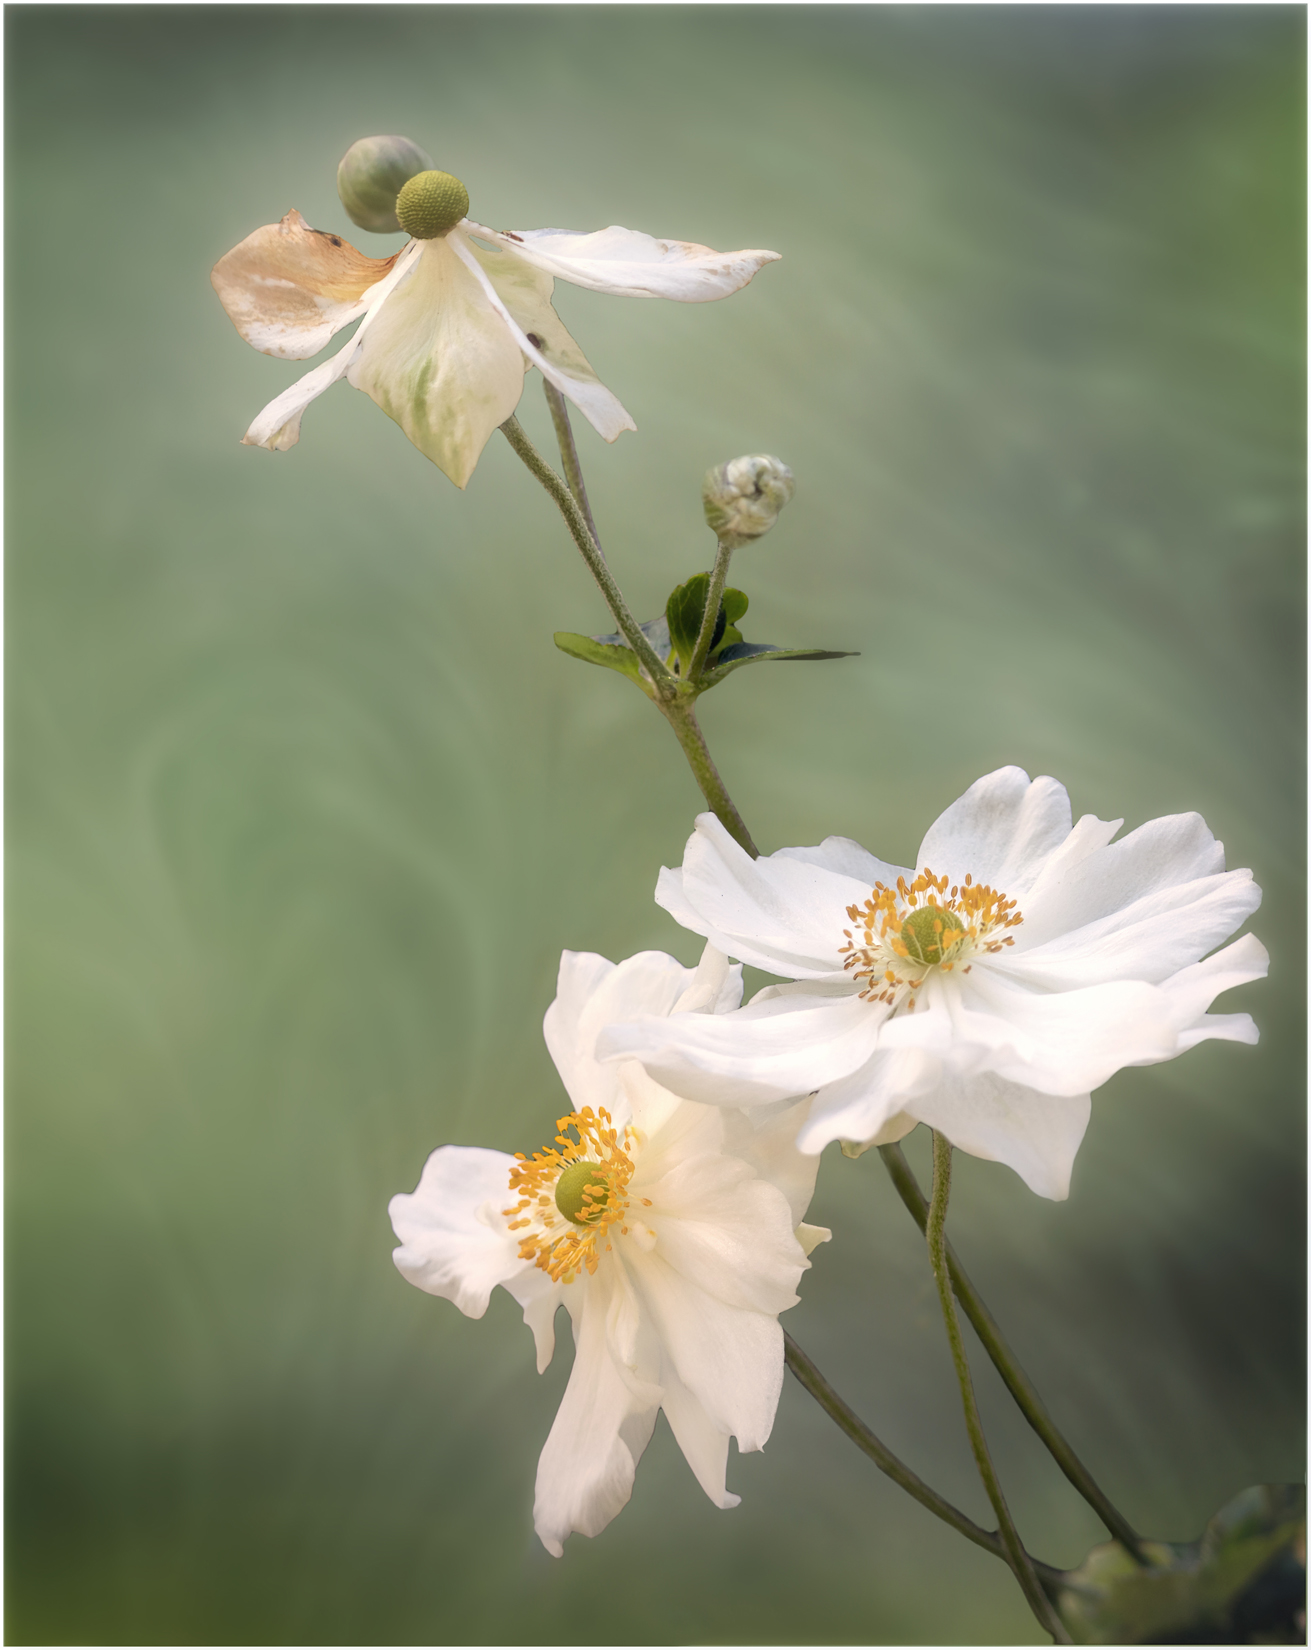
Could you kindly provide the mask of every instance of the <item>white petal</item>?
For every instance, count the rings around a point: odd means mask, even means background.
[[[1091,1103],[1089,1095],[1060,1096],[1043,1094],[985,1073],[961,1082],[947,1082],[908,1102],[908,1108],[919,1120],[942,1133],[956,1146],[974,1156],[1004,1163],[1014,1170],[1036,1194],[1057,1201],[1068,1198],[1072,1164],[1090,1119]]]
[[[706,1154],[685,1159],[657,1181],[635,1176],[631,1189],[637,1199],[650,1204],[639,1215],[657,1234],[656,1256],[689,1286],[735,1309],[774,1316],[796,1304],[796,1290],[805,1267],[786,1196],[777,1188],[753,1176],[745,1162],[720,1155]]]
[[[662,1372],[662,1406],[680,1448],[703,1490],[716,1506],[727,1510],[740,1504],[740,1497],[726,1491],[725,1482],[729,1434],[714,1427],[702,1407],[669,1365]]]
[[[1032,887],[1048,856],[1057,851],[1071,831],[1071,813],[1066,789],[1049,776],[1031,782],[1023,770],[1009,766],[981,778],[941,815],[924,838],[917,861],[918,869],[928,868],[958,884],[970,873],[975,883],[986,883],[1014,899]]]
[[[822,1087],[812,1101],[809,1118],[796,1137],[799,1150],[814,1155],[834,1141],[889,1143],[904,1136],[914,1126],[912,1121],[901,1125],[908,1100],[940,1084],[944,1072],[940,1056],[920,1048],[881,1050],[847,1078]],[[896,1128],[888,1135],[888,1125],[896,1120]]]
[[[534,1264],[521,1273],[504,1281],[504,1286],[522,1307],[524,1320],[534,1336],[538,1374],[544,1372],[552,1360],[555,1347],[555,1319],[560,1305],[564,1304],[567,1288],[579,1288],[578,1284],[567,1286],[554,1282],[546,1271]]]
[[[1183,970],[1161,987],[1171,999],[1173,1011],[1180,1026],[1179,1045],[1180,1052],[1207,1038],[1254,1043],[1258,1040],[1257,1028],[1248,1014],[1211,1015],[1204,1012],[1217,995],[1232,987],[1265,977],[1269,964],[1268,952],[1255,937],[1249,934],[1212,956]]]
[[[577,1328],[575,1358],[568,1385],[538,1464],[534,1510],[535,1528],[546,1549],[555,1556],[562,1556],[564,1539],[573,1532],[596,1536],[626,1504],[631,1494],[636,1462],[649,1441],[661,1395],[660,1387],[642,1383],[618,1366],[611,1352],[606,1320],[610,1300],[594,1279],[583,1297]]]
[[[388,274],[400,254],[384,259],[370,259],[337,235],[312,229],[294,208],[277,224],[262,226],[224,256],[213,269],[210,280],[240,335],[260,352],[279,358],[301,360],[316,354],[338,332],[370,307],[370,290]]]
[[[728,958],[711,943],[707,942],[693,979],[674,1006],[673,1012],[723,1013],[737,1008],[741,1003],[743,985],[741,965],[730,965]]]
[[[407,278],[414,267],[418,254],[417,244],[401,252],[387,277],[368,290],[363,306],[364,318],[358,330],[337,354],[311,371],[286,389],[259,413],[242,439],[243,444],[263,447],[271,451],[287,450],[298,442],[302,415],[309,403],[347,373],[362,349],[362,339],[386,301]]]
[[[1016,932],[1016,949],[997,961],[996,968],[1030,985],[1049,990],[1062,990],[1121,978],[1159,982],[1191,964],[1235,931],[1260,906],[1261,892],[1247,870],[1209,876],[1145,894],[1127,906],[1036,946],[1026,944],[1027,919]],[[1102,854],[1088,862],[1091,881]]]
[[[743,1452],[762,1448],[770,1433],[782,1383],[783,1337],[775,1316],[728,1306],[667,1264],[659,1248],[652,1254],[639,1256],[630,1269],[645,1315],[652,1321],[680,1379],[697,1399],[714,1429],[735,1435]]]
[[[522,392],[525,363],[520,347],[498,304],[489,299],[481,272],[466,265],[447,238],[422,242],[412,278],[386,303],[349,370],[350,382],[364,391],[399,424],[411,441],[459,487],[465,486],[491,433],[513,413]]]
[[[655,900],[681,923],[712,941],[719,949],[740,960],[790,978],[841,981],[847,978],[842,968],[844,931],[851,923],[846,907],[868,898],[871,884],[834,868],[784,853],[752,860],[712,814],[702,814],[688,842],[681,871],[661,870]]]
[[[552,307],[550,300],[553,283],[551,277],[514,256],[477,247],[456,230],[449,238],[452,249],[483,280],[487,297],[497,305],[524,354],[559,391],[575,403],[605,440],[614,441],[621,432],[637,428],[623,405],[602,383]]]
[[[500,232],[469,222],[469,231],[550,274],[591,290],[635,297],[664,297],[692,303],[725,297],[745,286],[762,266],[779,258],[780,254],[760,249],[721,253],[695,243],[662,240],[615,225],[593,233],[553,229]]]
[[[498,1213],[512,1203],[508,1177],[516,1161],[510,1155],[485,1149],[445,1146],[430,1154],[415,1193],[393,1196],[388,1209],[401,1246],[392,1253],[395,1265],[408,1280],[426,1292],[451,1300],[467,1316],[478,1319],[485,1313],[492,1288],[534,1267],[519,1258],[518,1245]]]
[[[832,1237],[831,1229],[812,1225],[802,1222],[797,1226],[795,1235],[805,1255],[809,1257],[820,1244],[831,1241]]]
[[[851,1073],[865,1063],[879,1040],[880,1009],[853,996],[817,1000],[810,995],[779,996],[722,1016],[687,1015],[661,1020],[651,1018],[608,1026],[598,1038],[597,1052],[600,1059],[638,1058],[658,1083],[687,1099],[714,1105],[750,1106],[801,1096]]]
[[[877,881],[886,886],[895,887],[898,876],[914,877],[913,869],[897,866],[881,860],[850,838],[830,836],[817,846],[779,849],[773,858],[792,859],[819,866],[852,879],[869,893]]]
[[[796,1133],[806,1120],[811,1104],[809,1098],[746,1111],[715,1109],[724,1122],[725,1149],[749,1164],[758,1176],[778,1188],[787,1199],[794,1226],[802,1220],[813,1195],[819,1160],[798,1150]]]
[[[603,1105],[620,1121],[616,1107],[622,1099],[620,1074],[612,1065],[598,1065],[595,1049],[598,1035],[609,1023],[642,1015],[667,1016],[695,978],[694,972],[659,951],[638,953],[617,966],[594,954],[564,952],[561,959],[557,997],[545,1015],[544,1028],[547,1046],[576,1109],[588,1104],[598,1111]]]

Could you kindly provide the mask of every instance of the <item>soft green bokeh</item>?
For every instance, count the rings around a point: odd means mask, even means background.
[[[950,1230],[1056,1415],[1114,1498],[1152,1535],[1187,1540],[1243,1485],[1300,1477],[1302,1384],[1302,8],[1297,7],[8,7],[10,950],[8,1133],[9,1642],[1037,1642],[1009,1575],[893,1489],[789,1380],[767,1452],[729,1461],[740,1509],[711,1508],[661,1424],[623,1515],[554,1562],[531,1533],[532,1474],[570,1363],[534,1374],[530,1337],[504,1295],[474,1324],[393,1273],[385,1205],[443,1140],[531,1151],[548,1137],[562,1097],[539,1035],[561,949],[698,951],[650,900],[658,865],[677,861],[698,800],[667,731],[632,684],[557,653],[550,632],[613,629],[548,501],[498,439],[461,494],[360,394],[341,384],[308,411],[300,447],[276,456],[237,445],[250,417],[300,370],[242,345],[207,286],[208,267],[245,234],[292,208],[340,233],[334,169],[354,138],[404,132],[468,184],[475,215],[497,226],[630,227],[785,256],[728,303],[680,306],[557,289],[560,312],[640,426],[611,447],[580,435],[600,531],[641,618],[710,557],[698,490],[707,466],[743,452],[778,452],[797,473],[797,496],[770,537],[738,555],[748,639],[863,651],[859,659],[743,670],[704,704],[704,724],[736,802],[766,848],[848,833],[896,861],[968,782],[1004,761],[1061,777],[1077,810],[1141,820],[1195,808],[1262,884],[1272,977],[1221,1004],[1258,1016],[1259,1049],[1209,1043],[1167,1067],[1123,1073],[1099,1092],[1068,1204],[1041,1202],[1003,1167],[959,1158]],[[923,1252],[876,1159],[827,1154],[811,1219],[834,1226],[787,1324],[874,1428],[931,1482],[983,1519]],[[1021,1529],[1045,1560],[1072,1565],[1103,1535],[983,1373],[981,1401]],[[543,446],[550,430],[534,376],[521,415]]]

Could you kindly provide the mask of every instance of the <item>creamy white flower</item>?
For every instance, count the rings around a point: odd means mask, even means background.
[[[517,1299],[535,1336],[540,1371],[553,1357],[555,1310],[564,1304],[572,1319],[576,1350],[568,1386],[539,1462],[534,1513],[537,1535],[556,1557],[572,1530],[594,1536],[623,1508],[660,1408],[704,1491],[721,1508],[739,1503],[724,1487],[729,1437],[744,1451],[761,1449],[771,1429],[782,1381],[783,1343],[777,1315],[791,1305],[810,1250],[830,1233],[803,1223],[818,1160],[799,1154],[793,1142],[804,1104],[747,1113],[682,1101],[661,1088],[634,1062],[600,1065],[593,1054],[598,1031],[610,1020],[641,1014],[700,1019],[738,1005],[742,973],[711,947],[695,972],[659,953],[641,953],[616,966],[596,954],[563,954],[558,994],[544,1021],[547,1044],[575,1109],[559,1122],[555,1146],[528,1157],[447,1145],[430,1155],[415,1193],[392,1198],[389,1213],[401,1244],[393,1258],[405,1278],[477,1319],[499,1283]]]
[[[389,259],[371,259],[336,235],[315,230],[293,209],[280,222],[256,230],[214,266],[212,283],[240,334],[260,352],[295,361],[313,356],[342,328],[359,318],[361,325],[343,349],[283,392],[258,415],[243,439],[248,444],[283,451],[298,442],[302,414],[310,402],[343,376],[370,396],[459,487],[465,486],[491,433],[515,412],[526,372],[533,366],[570,399],[608,442],[635,425],[623,406],[601,382],[550,304],[554,278],[611,294],[701,302],[729,296],[780,255],[763,249],[721,253],[693,243],[659,239],[617,226],[591,233],[557,230],[496,231],[466,218],[442,237],[413,241]]]
[[[655,1079],[689,1098],[738,1106],[814,1092],[797,1144],[812,1153],[836,1139],[866,1145],[891,1143],[924,1121],[970,1154],[1007,1163],[1041,1196],[1063,1199],[1090,1113],[1090,1093],[1121,1067],[1166,1061],[1208,1037],[1255,1043],[1258,1033],[1249,1015],[1206,1013],[1218,993],[1266,974],[1268,954],[1251,934],[1207,957],[1257,908],[1261,895],[1248,870],[1225,872],[1223,849],[1196,813],[1156,819],[1113,843],[1120,824],[1085,815],[1073,826],[1067,793],[1058,782],[1006,767],[979,780],[930,827],[912,870],[883,862],[849,839],[835,837],[752,861],[711,814],[699,816],[680,871],[662,870],[656,898],[676,919],[730,955],[796,983],[766,988],[747,1007],[719,1018],[611,1026],[597,1048],[602,1057],[641,1059]]]

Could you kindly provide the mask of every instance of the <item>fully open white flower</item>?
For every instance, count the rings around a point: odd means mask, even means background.
[[[830,1235],[801,1221],[812,1194],[817,1160],[799,1154],[793,1142],[803,1105],[754,1114],[685,1102],[663,1090],[634,1062],[600,1065],[593,1055],[597,1034],[607,1022],[642,1014],[703,1019],[740,1002],[742,973],[710,947],[696,972],[659,953],[641,953],[616,966],[596,954],[563,954],[558,994],[544,1021],[547,1044],[575,1109],[557,1123],[556,1144],[531,1156],[447,1145],[430,1155],[415,1193],[391,1199],[396,1265],[409,1281],[481,1318],[498,1283],[517,1299],[536,1338],[539,1371],[551,1361],[556,1310],[563,1303],[572,1318],[576,1351],[568,1386],[539,1462],[533,1520],[542,1543],[557,1557],[571,1531],[597,1535],[630,1498],[635,1468],[661,1409],[704,1492],[721,1508],[738,1504],[724,1487],[729,1436],[743,1452],[761,1448],[770,1432],[781,1386],[784,1349],[777,1314],[793,1305],[810,1248]]]
[[[693,243],[659,239],[617,226],[587,234],[555,229],[498,231],[463,217],[456,224],[383,259],[369,258],[338,236],[312,229],[294,209],[279,222],[259,228],[217,263],[211,276],[215,289],[241,335],[262,353],[296,361],[316,354],[337,331],[359,318],[362,324],[344,348],[278,396],[257,416],[244,438],[245,443],[283,451],[298,442],[301,417],[309,403],[342,376],[369,395],[460,488],[466,484],[491,433],[515,412],[526,372],[535,365],[584,415],[608,442],[635,425],[623,406],[601,382],[550,304],[555,277],[595,291],[702,303],[736,292],[778,254],[764,249],[720,253]]]
[[[734,957],[797,983],[765,989],[745,1008],[722,1017],[611,1026],[597,1049],[604,1056],[641,1059],[656,1080],[691,1098],[739,1106],[818,1090],[797,1144],[812,1153],[832,1141],[889,1144],[923,1121],[969,1153],[1009,1164],[1036,1193],[1067,1197],[1073,1160],[1090,1118],[1090,1093],[1121,1067],[1166,1061],[1208,1037],[1254,1043],[1258,1033],[1249,1015],[1206,1013],[1220,991],[1265,975],[1269,958],[1251,934],[1206,957],[1256,909],[1261,896],[1248,870],[1225,872],[1223,849],[1196,813],[1158,818],[1113,843],[1120,824],[1085,815],[1075,825],[1061,784],[1007,767],[978,780],[928,831],[913,869],[885,863],[845,837],[751,861],[712,815],[700,815],[680,871],[662,870],[656,898],[676,919]]]

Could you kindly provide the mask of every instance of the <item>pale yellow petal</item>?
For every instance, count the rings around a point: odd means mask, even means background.
[[[504,317],[475,274],[453,253],[447,240],[425,241],[414,272],[378,313],[348,374],[350,382],[370,395],[410,438],[457,486],[464,487],[491,433],[513,413],[522,392],[525,356]]]
[[[370,259],[337,235],[312,229],[294,208],[277,224],[260,227],[219,261],[210,278],[222,304],[243,338],[261,352],[284,359],[305,359],[320,351],[333,335],[368,308],[368,292],[391,271],[398,254],[386,259]]]

